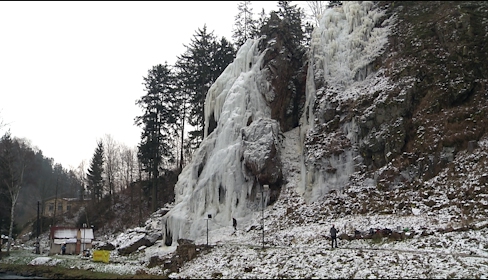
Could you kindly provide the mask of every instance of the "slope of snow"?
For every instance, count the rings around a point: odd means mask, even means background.
[[[201,256],[185,264],[179,273],[173,273],[168,276],[175,279],[194,278],[351,278],[357,279],[374,278],[477,278],[486,279],[488,275],[488,231],[487,224],[482,222],[476,225],[477,230],[457,231],[442,233],[437,230],[449,227],[451,223],[450,217],[437,213],[421,212],[415,207],[411,215],[346,215],[334,218],[330,216],[322,215],[314,209],[315,205],[307,205],[294,189],[300,179],[300,170],[298,160],[300,156],[299,128],[285,133],[282,155],[286,168],[283,173],[288,174],[288,182],[278,201],[264,211],[264,246],[262,249],[262,221],[260,213],[256,213],[252,219],[238,224],[238,229],[235,233],[231,225],[210,230],[209,235],[209,243],[215,246],[210,253]],[[366,231],[370,228],[381,228],[399,229],[407,232],[405,239],[400,241],[384,239],[377,241],[364,239],[350,240],[339,240],[339,248],[331,250],[328,238],[331,224],[335,224],[341,233],[345,232],[352,236],[354,229]],[[291,214],[289,209],[302,213],[304,221],[309,217],[316,222],[307,223],[295,218],[291,220],[286,218]],[[206,238],[201,238],[194,241],[198,244],[206,244]]]
[[[172,273],[168,275],[171,279],[208,278],[316,278],[390,279],[395,278],[467,278],[486,279],[488,275],[488,223],[483,219],[473,225],[473,229],[462,231],[447,213],[422,211],[416,208],[411,215],[346,215],[335,217],[317,211],[318,204],[306,204],[294,188],[300,179],[298,160],[300,156],[298,128],[284,134],[282,157],[286,167],[288,181],[278,201],[264,210],[264,250],[261,211],[256,212],[249,220],[239,220],[236,233],[231,223],[222,225],[210,220],[208,239],[211,250],[184,264],[178,273]],[[40,257],[32,254],[25,262],[34,264],[51,263],[61,266],[124,274],[146,273],[164,275],[169,273],[160,266],[148,269],[149,257],[168,258],[177,247],[165,246],[161,240],[151,247],[144,247],[129,256],[121,256],[112,250],[109,264],[92,262],[79,256],[62,256]],[[331,224],[335,224],[341,233],[352,235],[354,228],[364,232],[371,228],[388,228],[406,231],[406,239],[395,241],[386,239],[376,240],[368,239],[338,240],[339,249],[331,249],[328,237]],[[117,245],[124,246],[130,242],[131,234],[120,234],[117,239]],[[488,154],[488,147],[485,140],[480,143],[477,153]],[[207,235],[195,239],[195,244],[207,244]],[[17,262],[14,250],[12,256],[1,261],[7,262]],[[149,231],[143,228],[137,228],[136,233]],[[441,232],[450,227],[454,229],[450,232]],[[145,224],[155,223],[158,218]],[[33,251],[33,247],[26,248]]]

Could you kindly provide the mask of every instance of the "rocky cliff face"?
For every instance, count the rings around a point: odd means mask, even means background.
[[[317,189],[322,195],[320,200],[334,197],[337,192],[349,194],[345,199],[358,199],[357,193],[371,191],[367,200],[382,199],[399,190],[415,190],[419,192],[406,195],[414,200],[424,198],[432,179],[442,174],[448,174],[438,186],[450,191],[452,198],[462,200],[484,192],[488,182],[487,167],[488,159],[480,151],[479,142],[487,138],[488,94],[488,5],[484,2],[405,1],[395,2],[380,1],[371,4],[371,8],[379,11],[369,22],[363,19],[364,31],[372,33],[388,25],[389,31],[382,53],[367,63],[351,69],[350,82],[337,83],[328,79],[328,63],[332,66],[333,60],[324,62],[327,51],[310,49],[307,94],[307,98],[296,99],[303,115],[301,131],[303,143],[303,163],[306,169],[301,193],[310,202],[317,201]],[[277,80],[278,74],[268,76],[277,95],[283,94],[281,100],[293,100],[279,85],[287,84],[287,80]],[[371,201],[373,206],[388,212],[396,212],[410,204],[406,201],[395,209],[385,210],[379,201]],[[471,155],[478,165],[469,169],[465,158],[460,162],[457,158]],[[339,14],[330,16],[328,24],[339,24]],[[267,68],[275,69],[279,59],[270,59]],[[358,43],[358,48],[367,48],[375,42],[363,43]],[[315,34],[315,39],[328,37],[323,34]],[[357,207],[356,212],[364,212],[366,207]],[[469,187],[465,185],[468,176],[472,182]],[[351,96],[351,91],[360,93]],[[329,45],[338,43],[330,40]],[[332,51],[339,52],[339,46]],[[284,118],[276,118],[283,123]],[[295,73],[300,73],[298,66]]]
[[[485,150],[478,144],[486,141],[487,133],[488,91],[487,87],[488,71],[487,59],[488,51],[488,5],[484,2],[456,2],[430,1],[426,2],[379,2],[374,5],[385,13],[375,24],[380,26],[390,19],[391,32],[384,52],[365,67],[367,76],[363,81],[360,75],[356,75],[350,87],[339,90],[319,75],[314,75],[315,98],[312,103],[313,125],[306,133],[304,144],[304,156],[308,172],[314,174],[307,184],[313,185],[317,177],[332,177],[340,172],[346,174],[331,162],[335,160],[351,156],[354,170],[350,172],[347,180],[328,189],[329,194],[323,198],[334,206],[345,200],[358,204],[355,213],[362,213],[366,211],[400,213],[415,203],[430,206],[436,205],[432,189],[437,188],[449,193],[452,205],[436,206],[440,209],[458,205],[457,212],[469,211],[484,212],[483,196],[478,195],[486,192],[487,175]],[[352,86],[361,93],[358,98],[346,98]],[[405,193],[397,199],[404,202],[392,203],[391,198],[400,191]],[[347,195],[337,202],[336,191],[342,192]],[[469,202],[461,206],[468,199],[474,199],[479,202]],[[334,212],[341,213],[341,208],[334,207]]]
[[[387,10],[388,15],[394,13],[398,15],[398,21],[389,39],[389,45],[384,55],[375,62],[373,68],[385,69],[385,76],[390,78],[394,83],[394,87],[381,94],[387,94],[387,98],[373,109],[369,115],[361,118],[359,124],[360,128],[359,137],[366,140],[358,147],[365,160],[366,167],[370,170],[376,170],[388,164],[392,168],[385,169],[379,177],[387,183],[393,180],[408,181],[400,172],[388,171],[392,169],[412,171],[414,177],[424,180],[431,178],[448,165],[457,152],[468,149],[468,143],[476,143],[486,134],[487,96],[486,82],[488,77],[487,58],[487,3],[477,2],[409,2],[381,3]],[[360,112],[372,103],[372,98],[363,98],[353,108]],[[352,118],[356,115],[351,112],[347,112]]]
[[[214,223],[223,226],[232,222],[232,216],[247,222],[263,204],[286,207],[286,214],[278,219],[280,223],[317,222],[318,216],[329,216],[373,213],[398,214],[412,214],[413,208],[417,211],[448,211],[456,219],[470,219],[484,214],[488,204],[484,198],[488,181],[487,89],[488,71],[487,58],[488,4],[484,2],[350,2],[327,10],[314,32],[305,56],[298,54],[278,32],[260,40],[249,40],[241,47],[234,62],[228,66],[206,95],[206,135],[192,161],[182,172],[175,187],[175,206],[160,220],[166,246],[181,238],[194,239],[204,235],[206,216],[211,216]],[[269,185],[269,192],[264,194],[264,185]]]

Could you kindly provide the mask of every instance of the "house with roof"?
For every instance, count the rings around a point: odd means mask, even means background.
[[[92,242],[94,238],[93,229],[84,227],[85,228],[59,227],[51,227],[50,232],[49,238],[49,242],[50,246],[49,255],[60,254],[62,245],[66,243],[66,254],[79,254],[87,250],[92,249]]]
[[[47,199],[44,203],[43,216],[49,217],[53,217],[55,212],[58,216],[59,215],[70,212],[74,209],[85,204],[90,201],[86,199],[72,198],[58,197],[60,198],[55,198]]]

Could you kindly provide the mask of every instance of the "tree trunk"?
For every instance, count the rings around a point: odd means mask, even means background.
[[[15,206],[18,196],[18,195],[20,191],[20,187],[19,186],[19,191],[12,199],[11,209],[10,214],[10,221],[8,238],[7,247],[7,255],[9,255],[10,249],[12,244],[13,236],[12,238],[13,230],[14,216]]]
[[[153,178],[152,189],[152,199],[151,208],[152,212],[155,212],[157,209],[157,204],[156,206],[157,200],[157,182],[156,184],[157,178]]]

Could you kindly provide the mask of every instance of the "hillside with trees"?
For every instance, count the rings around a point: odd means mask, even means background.
[[[305,59],[305,50],[312,27],[305,19],[305,12],[289,1],[277,1],[277,11],[253,13],[251,1],[244,1],[237,4],[237,13],[231,41],[208,30],[206,25],[196,30],[189,43],[184,45],[186,49],[177,59],[175,65],[159,63],[150,68],[143,79],[144,93],[134,104],[141,109],[141,114],[134,117],[134,124],[142,129],[138,147],[128,147],[118,142],[108,133],[98,139],[90,163],[82,162],[75,170],[68,170],[59,164],[55,164],[55,159],[45,157],[40,148],[32,146],[28,139],[17,139],[7,131],[0,141],[2,165],[0,170],[1,184],[2,207],[0,223],[0,233],[16,238],[20,235],[34,237],[38,225],[42,233],[52,226],[79,226],[86,224],[108,232],[111,225],[116,225],[114,231],[139,224],[151,213],[174,200],[174,186],[181,171],[191,160],[194,152],[199,146],[205,134],[205,98],[208,90],[229,64],[234,60],[237,51],[246,40],[266,36],[277,38],[279,44],[285,44],[293,60],[274,66],[300,70]],[[47,200],[61,198],[75,199],[83,202],[81,208],[74,208],[67,213],[55,212],[54,217],[46,217],[43,212]],[[291,117],[286,108],[304,97],[290,94],[275,103],[275,115],[286,120],[287,125],[296,125],[299,107],[295,107]],[[281,73],[277,80],[292,78],[295,87],[303,87],[304,69],[301,74],[294,77],[294,70]],[[214,122],[210,122],[209,132],[213,129]],[[41,219],[36,219],[39,206]],[[269,60],[277,54],[270,53]]]

